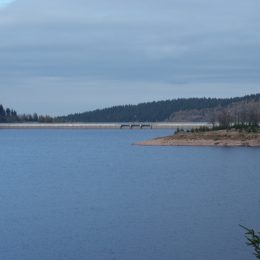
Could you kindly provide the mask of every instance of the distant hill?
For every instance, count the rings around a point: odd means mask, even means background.
[[[170,121],[174,122],[181,121],[199,122],[200,121],[211,121],[215,114],[225,109],[229,110],[231,114],[234,114],[241,110],[250,108],[253,106],[260,110],[260,94],[255,94],[242,97],[228,98],[184,98],[162,101],[143,103],[136,105],[127,105],[115,106],[103,109],[98,109],[93,111],[81,113],[71,114],[70,115],[56,118],[55,121],[72,122],[153,122]]]
[[[35,114],[18,114],[15,110],[8,108],[4,108],[0,103],[0,123],[29,122],[39,122],[43,123],[62,122],[164,122],[214,122],[219,121],[219,117],[223,117],[223,113],[228,116],[230,121],[237,122],[260,122],[260,94],[254,94],[242,97],[228,98],[185,98],[162,101],[143,103],[136,105],[123,105],[81,113],[72,114],[65,116],[53,118],[47,115],[45,116]]]

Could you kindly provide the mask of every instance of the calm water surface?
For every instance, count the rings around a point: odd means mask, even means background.
[[[10,130],[0,130],[0,260],[82,260],[168,260],[175,259],[222,260],[255,259],[252,255],[252,250],[246,246],[243,231],[238,225],[243,224],[260,230],[260,149],[256,148],[165,147],[142,147],[130,145],[134,142],[168,134],[171,130]]]

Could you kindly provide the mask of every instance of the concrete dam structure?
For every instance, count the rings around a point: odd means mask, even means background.
[[[181,122],[181,123],[162,122],[154,123],[141,123],[136,123],[0,123],[0,129],[163,129],[186,128],[197,128],[201,126],[206,126],[211,127],[212,125],[204,122],[198,123]]]

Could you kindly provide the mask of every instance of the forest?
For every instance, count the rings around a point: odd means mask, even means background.
[[[211,122],[213,123],[225,115],[224,119],[228,118],[233,121],[246,121],[251,120],[253,116],[255,121],[260,121],[260,94],[255,94],[242,97],[228,98],[183,98],[161,101],[156,101],[137,104],[139,105],[123,105],[86,112],[67,115],[68,116],[52,117],[47,115],[29,114],[19,114],[14,110],[9,108],[5,108],[0,104],[0,123],[31,122],[47,123],[58,122],[108,122],[161,122],[165,121],[172,122]]]
[[[196,122],[201,121],[209,122],[216,118],[216,114],[228,109],[232,115],[235,111],[244,110],[245,107],[254,106],[260,107],[260,94],[255,94],[242,97],[228,98],[185,98],[162,101],[143,103],[136,105],[126,105],[116,106],[104,109],[98,109],[93,111],[81,113],[71,114],[67,116],[59,117],[56,120],[64,122],[143,122],[182,121]]]
[[[54,122],[54,118],[51,117],[47,115],[45,116],[41,116],[43,115],[38,116],[37,113],[31,114],[18,114],[15,110],[8,108],[4,108],[4,106],[0,104],[0,123],[9,123],[28,122],[34,122],[49,123]]]

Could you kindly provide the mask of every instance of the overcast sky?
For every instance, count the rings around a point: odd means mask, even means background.
[[[119,0],[43,0],[19,0],[15,1],[0,0],[0,103],[14,108],[20,112],[35,112],[53,115],[84,111],[112,105],[193,96],[201,97],[206,96],[228,97],[260,92],[260,0],[220,0],[216,1],[202,0]]]

